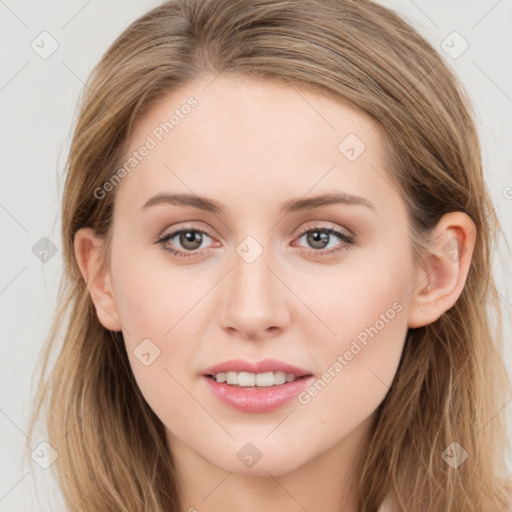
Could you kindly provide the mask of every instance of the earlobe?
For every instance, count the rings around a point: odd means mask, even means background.
[[[413,328],[423,326],[433,322],[454,305],[462,292],[469,270],[474,247],[476,242],[476,228],[474,223],[468,215],[462,212],[451,212],[443,216],[435,227],[428,254],[425,260],[425,264],[417,273],[417,285],[414,291],[409,311],[408,326]]]
[[[113,331],[121,331],[121,325],[113,294],[109,268],[102,258],[103,240],[96,236],[95,232],[90,228],[82,228],[76,232],[74,239],[74,244],[75,256],[81,273],[86,283],[87,288],[95,307],[96,313],[101,324],[107,329]]]

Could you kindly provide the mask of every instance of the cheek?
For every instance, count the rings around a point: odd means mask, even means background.
[[[165,262],[165,258],[159,257],[157,261],[150,261],[134,251],[125,257],[117,259],[112,267],[112,283],[116,305],[123,329],[123,335],[128,358],[137,383],[149,405],[162,417],[172,417],[177,406],[190,399],[181,386],[184,370],[195,368],[194,357],[198,350],[197,344],[201,338],[201,324],[196,320],[203,304],[199,302],[215,281],[207,278],[198,280],[190,278],[190,272],[179,271],[171,272]],[[113,249],[113,258],[121,253],[119,243],[117,253]]]
[[[397,370],[407,331],[407,311],[409,306],[412,265],[408,259],[402,260],[391,253],[387,254],[373,255],[375,259],[371,265],[369,261],[356,268],[341,268],[328,279],[321,279],[323,285],[307,295],[312,311],[318,311],[324,325],[318,322],[317,333],[323,332],[323,336],[310,333],[311,350],[320,374],[310,387],[299,398],[299,402],[327,427],[334,429],[344,421],[352,425],[363,420],[376,409],[385,396]]]
[[[333,350],[348,350],[353,339],[358,339],[361,343],[378,336],[380,343],[374,343],[376,351],[388,341],[401,340],[407,320],[405,312],[410,304],[413,273],[412,261],[406,257],[402,259],[391,250],[387,249],[379,252],[367,253],[360,252],[338,266],[327,267],[316,272],[314,279],[306,273],[287,278],[294,283],[294,292],[304,300],[311,312],[315,313],[314,318],[310,315],[310,343],[314,342],[315,352],[319,350],[328,353]],[[297,321],[305,323],[306,314]]]
[[[161,339],[197,300],[203,286],[203,282],[190,278],[190,272],[177,270],[172,272],[171,263],[166,260],[165,253],[156,247],[134,249],[129,251],[122,251],[123,246],[129,243],[120,236],[115,246],[113,243],[112,260],[112,282],[116,306],[123,326],[129,333],[133,331],[146,337],[154,336]]]

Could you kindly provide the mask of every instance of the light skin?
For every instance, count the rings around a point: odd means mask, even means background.
[[[177,465],[184,501],[183,510],[293,512],[303,510],[357,512],[359,502],[349,488],[375,412],[395,375],[408,328],[430,324],[454,304],[464,286],[475,241],[475,226],[468,216],[457,211],[443,216],[436,227],[430,254],[423,265],[414,264],[406,207],[384,165],[384,144],[380,127],[363,113],[330,97],[288,85],[242,77],[208,77],[166,96],[149,110],[136,126],[126,154],[138,149],[157,126],[192,95],[199,103],[117,186],[110,257],[106,263],[98,256],[102,242],[89,227],[79,230],[75,237],[75,254],[102,325],[108,330],[122,331],[130,363],[143,396],[167,428],[169,444]],[[235,357],[251,360],[273,357],[307,370],[319,380],[360,334],[396,304],[399,310],[307,405],[295,399],[271,413],[244,413],[226,406],[210,393],[201,374],[207,367]],[[160,203],[143,209],[149,198],[162,193],[186,193],[214,199],[225,206],[223,215],[188,206]],[[282,203],[340,191],[364,199],[362,203],[340,203],[280,214]],[[165,251],[155,240],[180,228],[207,232],[196,247],[178,234],[166,242],[167,247],[195,255],[179,258]],[[337,147],[352,132],[367,146],[357,159],[349,161]],[[146,367],[133,352],[148,337],[160,349],[160,356]],[[237,247],[250,235],[264,251],[250,264],[240,256]],[[324,246],[301,230],[329,227],[353,239],[352,243],[327,235]],[[244,465],[236,454],[249,441],[263,454],[251,468]],[[454,242],[447,258],[446,242]],[[329,256],[319,255],[340,248]]]

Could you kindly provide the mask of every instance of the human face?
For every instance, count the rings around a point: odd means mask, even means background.
[[[338,460],[352,456],[367,432],[373,413],[382,401],[396,373],[405,338],[414,271],[407,212],[386,168],[384,140],[379,126],[367,115],[337,100],[295,86],[243,77],[218,77],[212,82],[210,77],[173,92],[153,106],[138,123],[128,146],[127,157],[151,139],[156,143],[117,186],[109,268],[114,299],[132,371],[147,402],[166,427],[172,449],[187,449],[219,469],[253,475],[286,474],[330,453],[338,453]],[[209,367],[235,358],[254,363],[269,358],[290,364],[311,375],[297,383],[292,397],[273,409],[264,401],[248,410],[225,403],[212,389],[223,389],[203,374]],[[222,206],[222,213],[151,199],[164,194],[189,194],[207,198]],[[327,194],[342,194],[346,201],[283,212],[280,208],[291,200],[304,200]],[[167,134],[155,129],[192,96],[198,101],[195,107],[181,110],[180,120]],[[182,228],[192,233],[168,237],[164,244],[157,241]],[[237,401],[264,391],[248,389]],[[317,229],[334,229],[332,235]],[[258,461],[249,463],[248,454]]]

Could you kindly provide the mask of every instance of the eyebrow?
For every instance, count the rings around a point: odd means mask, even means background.
[[[302,198],[289,200],[283,203],[280,210],[282,214],[314,209],[319,207],[336,204],[355,205],[363,205],[375,211],[375,206],[368,200],[362,197],[339,191],[307,198]],[[215,200],[193,194],[183,193],[174,194],[166,193],[160,193],[147,200],[141,208],[143,210],[155,205],[166,204],[194,207],[218,215],[222,215],[226,212],[223,204]]]

